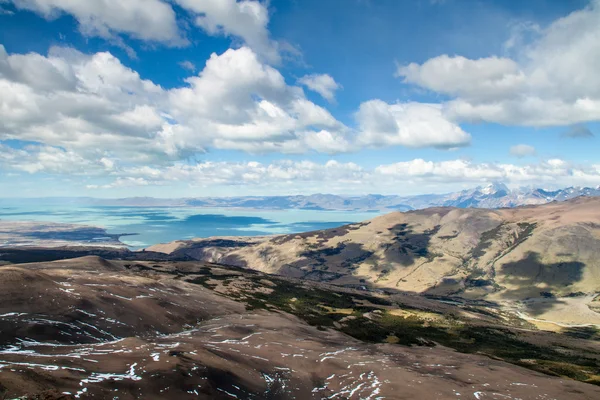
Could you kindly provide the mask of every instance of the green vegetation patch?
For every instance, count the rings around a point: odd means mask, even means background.
[[[503,327],[466,324],[459,321],[456,316],[439,314],[439,318],[427,318],[419,314],[419,310],[406,306],[399,307],[412,312],[399,316],[387,309],[394,304],[386,299],[367,294],[339,292],[307,286],[273,276],[269,277],[271,293],[262,292],[264,276],[252,275],[243,277],[223,275],[201,275],[187,280],[214,289],[208,281],[244,279],[247,283],[244,289],[227,294],[232,298],[244,302],[249,310],[262,309],[287,312],[320,329],[334,328],[364,342],[377,343],[390,343],[404,345],[434,346],[438,344],[452,348],[462,353],[481,354],[551,375],[566,377],[589,383],[600,384],[600,361],[595,359],[532,344],[520,339],[516,331]],[[598,331],[590,329],[581,329],[564,333],[577,338],[597,339]],[[468,311],[487,313],[480,307]],[[490,317],[498,317],[490,312]]]
[[[494,240],[500,237],[500,234],[506,223],[502,223],[494,228],[489,230],[482,233],[479,241],[476,247],[472,249],[471,254],[472,258],[479,258],[485,255],[486,251],[491,245]]]
[[[360,340],[376,343],[390,342],[391,337],[394,343],[404,345],[421,345],[432,346],[436,343],[452,348],[462,353],[481,354],[499,359],[547,374],[566,377],[577,380],[595,384],[600,382],[597,378],[600,373],[600,362],[596,359],[582,357],[562,353],[549,348],[542,347],[520,340],[516,334],[510,330],[505,328],[454,324],[449,320],[440,323],[423,320],[415,316],[405,317],[391,315],[384,312],[381,316],[368,318],[361,317],[345,322],[341,331]]]

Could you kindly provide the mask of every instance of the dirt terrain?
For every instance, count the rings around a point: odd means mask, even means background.
[[[0,248],[29,247],[33,246],[47,248],[51,247],[72,246],[94,246],[108,248],[116,248],[125,247],[126,245],[118,240],[122,236],[126,236],[129,234],[108,234],[105,229],[92,226],[49,222],[9,221],[0,219]]]
[[[347,287],[367,287],[375,289],[395,289],[420,293],[493,301],[522,312],[528,318],[550,322],[573,324],[600,324],[600,315],[594,311],[600,307],[596,294],[600,292],[600,198],[581,198],[568,201],[508,209],[461,209],[444,207],[384,215],[365,222],[330,229],[299,234],[245,238],[216,238],[181,241],[149,247],[150,251],[162,252],[174,257],[190,257],[194,259],[240,266],[274,274],[324,282]]]
[[[7,398],[81,399],[94,398],[131,399],[237,398],[276,399],[334,398],[339,399],[465,398],[562,399],[594,399],[600,397],[600,386],[596,386],[600,372],[600,344],[592,331],[574,330],[571,335],[538,331],[533,324],[495,308],[493,304],[469,299],[458,305],[444,297],[427,297],[401,292],[378,294],[292,278],[279,277],[234,267],[198,262],[160,262],[112,260],[92,256],[75,259],[0,267],[0,392]]]
[[[390,214],[360,223],[327,230],[280,236],[179,241],[135,252],[126,249],[93,246],[65,247],[4,247],[0,257],[0,327],[0,398],[44,399],[133,398],[342,399],[595,399],[600,397],[600,199],[583,199],[515,209],[488,210],[441,208]]]

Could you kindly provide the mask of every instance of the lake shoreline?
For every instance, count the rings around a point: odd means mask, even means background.
[[[130,247],[125,243],[121,242],[121,237],[139,235],[136,233],[127,233],[111,234],[105,229],[101,227],[85,225],[60,223],[56,222],[22,221],[14,221],[0,220],[0,248],[31,248],[38,247],[48,248],[71,247],[95,247],[126,248]]]
[[[0,228],[0,247],[25,245],[34,246],[96,245],[126,247],[132,250],[137,250],[161,243],[167,243],[177,240],[187,240],[212,237],[234,237],[265,236],[296,233],[332,228],[373,218],[380,214],[374,213],[331,211],[283,210],[278,211],[229,209],[189,207],[76,207],[66,204],[49,207],[43,205],[11,204],[9,209],[0,210],[0,223],[5,225],[5,229]],[[38,224],[39,228],[31,229],[24,235],[20,234],[15,237],[16,224]],[[14,224],[8,228],[6,224]],[[5,237],[1,237],[3,230]]]

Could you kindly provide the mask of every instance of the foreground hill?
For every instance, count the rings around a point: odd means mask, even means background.
[[[595,296],[600,290],[600,198],[581,198],[543,205],[494,210],[480,209],[434,208],[403,213],[395,212],[363,222],[326,230],[297,234],[251,238],[218,238],[202,239],[152,246],[148,250],[166,253],[173,256],[240,266],[269,273],[329,283],[342,286],[393,289],[438,295],[449,295],[516,304],[532,318],[574,324],[600,324],[600,315],[595,312],[600,306]]]
[[[0,398],[48,399],[99,398],[126,399],[231,399],[304,399],[459,398],[546,398],[599,399],[600,387],[589,384],[600,382],[600,349],[595,332],[577,328],[563,334],[539,332],[528,322],[497,309],[492,303],[469,301],[456,305],[409,294],[377,295],[310,281],[273,276],[240,268],[197,262],[161,262],[110,260],[90,256],[85,258],[0,267]]]

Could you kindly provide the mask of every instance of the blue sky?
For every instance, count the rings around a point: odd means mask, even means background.
[[[529,2],[458,0],[375,1],[371,0],[236,1],[232,0],[100,0],[78,3],[65,0],[0,0],[0,184],[3,196],[88,196],[101,197],[152,196],[163,197],[317,193],[362,194],[366,193],[409,194],[452,191],[500,180],[510,186],[562,187],[571,185],[600,186],[600,157],[597,152],[600,123],[600,2],[535,0]]]

